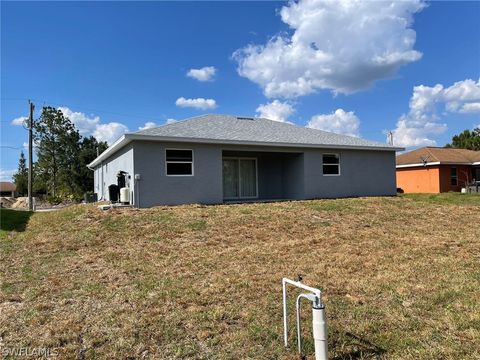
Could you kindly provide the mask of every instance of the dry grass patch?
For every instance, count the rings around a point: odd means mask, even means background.
[[[479,358],[480,324],[480,228],[480,200],[435,202],[418,198],[400,197],[288,202],[267,204],[161,207],[145,210],[115,210],[104,212],[90,206],[80,206],[53,213],[37,213],[31,217],[25,231],[1,239],[0,336],[7,347],[33,346],[57,348],[62,358],[188,358],[211,359],[252,358],[259,359],[296,358],[294,347],[287,351],[282,347],[281,277],[304,274],[304,282],[324,290],[329,322],[330,358],[446,359]],[[307,341],[305,350],[312,356],[313,345]],[[305,325],[305,340],[309,339],[309,326]]]

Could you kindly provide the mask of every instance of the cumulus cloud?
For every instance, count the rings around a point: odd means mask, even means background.
[[[359,131],[360,123],[359,118],[355,115],[353,111],[347,112],[340,108],[334,112],[329,114],[321,114],[313,116],[308,123],[307,127],[331,132],[346,135],[359,137],[360,135]]]
[[[451,113],[461,114],[474,113],[480,113],[480,80],[476,82],[470,79],[466,79],[455,83],[449,87],[445,88],[442,84],[438,84],[432,87],[421,85],[414,87],[412,96],[409,105],[409,112],[401,116],[394,131],[394,144],[407,147],[418,146],[428,146],[435,145],[436,141],[433,138],[437,135],[441,134],[447,130],[447,124],[441,122],[442,117]]]
[[[128,131],[128,127],[123,124],[116,122],[102,123],[99,116],[92,115],[88,115],[82,112],[73,111],[69,107],[61,106],[57,108],[63,113],[65,117],[69,118],[83,137],[93,136],[100,141],[105,141],[109,144],[111,144],[121,136]],[[23,125],[23,120],[27,117],[20,117],[15,119],[10,122],[14,125]],[[145,125],[153,123],[148,122]]]
[[[161,126],[161,125],[151,121],[150,121],[143,124],[145,125],[138,128],[140,130],[144,130]],[[177,120],[172,118],[168,118],[165,122],[165,124],[170,124],[176,122],[177,122]]]
[[[273,120],[283,122],[288,122],[288,117],[292,115],[295,111],[294,107],[290,103],[286,102],[280,102],[279,100],[275,100],[269,103],[259,105],[256,111],[259,117]]]
[[[138,128],[140,130],[144,130],[154,128],[160,126],[158,125],[154,122],[147,122],[144,124],[145,125]]]
[[[187,72],[187,76],[195,79],[202,82],[208,81],[212,81],[215,75],[217,70],[215,67],[211,66],[207,66],[199,69],[191,69]]]
[[[26,119],[27,121],[28,117],[19,117],[12,120],[11,123],[13,125],[18,126],[22,126],[24,123]]]
[[[99,116],[90,115],[80,112],[73,111],[67,107],[59,107],[58,109],[62,111],[62,113],[72,121],[79,132],[83,136],[89,136],[93,135],[98,141],[105,141],[110,145],[122,135],[128,131],[127,126],[117,122],[102,123]]]
[[[106,141],[110,146],[114,142],[120,137],[128,131],[128,127],[123,124],[116,122],[109,122],[111,123],[101,124],[98,125],[93,133],[93,135],[97,140],[102,141]]]
[[[182,97],[181,97],[177,99],[175,104],[180,107],[190,107],[203,110],[216,108],[216,101],[213,99],[207,99],[201,98],[189,99]]]
[[[351,93],[369,87],[374,81],[394,76],[401,66],[419,60],[422,54],[414,49],[416,34],[412,27],[413,15],[425,7],[423,0],[395,1],[301,0],[297,2],[291,1],[280,10],[281,20],[290,27],[291,32],[277,35],[263,45],[250,45],[235,52],[232,57],[238,62],[238,73],[261,86],[266,97],[282,97],[291,98],[309,94],[321,89],[327,89],[337,93]]]
[[[5,181],[11,181],[12,177],[16,172],[16,170],[14,169],[11,170],[0,168],[0,180]]]
[[[443,97],[448,111],[464,113],[475,113],[480,112],[480,79],[476,82],[471,79],[466,79],[466,80],[457,82],[448,88],[444,89]]]
[[[57,109],[61,111],[65,117],[69,118],[74,124],[77,129],[82,136],[89,136],[93,134],[97,127],[100,123],[100,117],[91,115],[91,116],[81,112],[72,111],[71,109],[67,107],[62,106]]]

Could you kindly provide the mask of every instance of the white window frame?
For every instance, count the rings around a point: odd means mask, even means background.
[[[169,177],[190,177],[194,176],[194,150],[192,149],[178,148],[165,148],[165,175]],[[170,150],[174,150],[191,151],[192,155],[192,161],[167,161],[167,151]],[[191,164],[191,174],[168,174],[167,164],[169,163],[180,163],[184,164],[189,163]]]
[[[255,165],[256,187],[256,192],[255,196],[240,196],[241,192],[241,184],[239,180],[239,188],[238,186],[239,196],[237,197],[224,197],[223,199],[228,201],[229,200],[255,199],[258,199],[259,196],[258,191],[259,193],[258,184],[258,158],[256,157],[241,157],[229,156],[225,156],[223,157],[222,158],[222,169],[223,167],[223,161],[224,159],[235,160],[239,160],[238,163],[239,169],[239,177],[240,175],[240,160],[254,160],[255,161]],[[223,172],[222,174],[222,188],[223,186]],[[223,192],[223,187],[222,189],[222,194]]]
[[[322,172],[323,176],[341,176],[341,158],[339,153],[322,153]],[[324,164],[323,159],[323,157],[326,155],[334,156],[338,157],[338,164]],[[325,174],[323,171],[323,166],[338,166],[338,174]]]

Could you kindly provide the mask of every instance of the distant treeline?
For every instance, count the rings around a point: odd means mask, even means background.
[[[51,107],[43,107],[41,116],[33,122],[34,138],[34,147],[36,155],[36,160],[33,164],[33,191],[35,195],[45,194],[51,202],[59,202],[67,199],[77,201],[83,198],[83,194],[93,190],[93,171],[87,168],[88,164],[95,159],[98,153],[102,153],[107,147],[107,143],[98,141],[92,136],[83,138],[70,119],[64,116],[61,110]],[[28,189],[28,169],[23,151],[20,155],[18,170],[13,177],[19,195],[26,196]]]

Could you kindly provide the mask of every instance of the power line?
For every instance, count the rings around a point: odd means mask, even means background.
[[[75,108],[76,111],[81,111],[83,112],[88,111],[100,113],[109,114],[128,117],[132,118],[143,119],[151,120],[152,121],[156,119],[159,120],[157,116],[137,115],[128,114],[120,113],[108,110],[97,109],[80,106],[78,106],[75,104],[69,104],[67,105],[64,103],[48,101],[44,99],[32,99],[30,100],[46,104],[54,105],[58,106],[63,107]],[[24,101],[28,101],[30,99],[22,98],[0,98],[0,100]]]
[[[24,148],[22,147],[7,146],[1,145],[0,148],[5,148],[17,150],[21,150]]]

